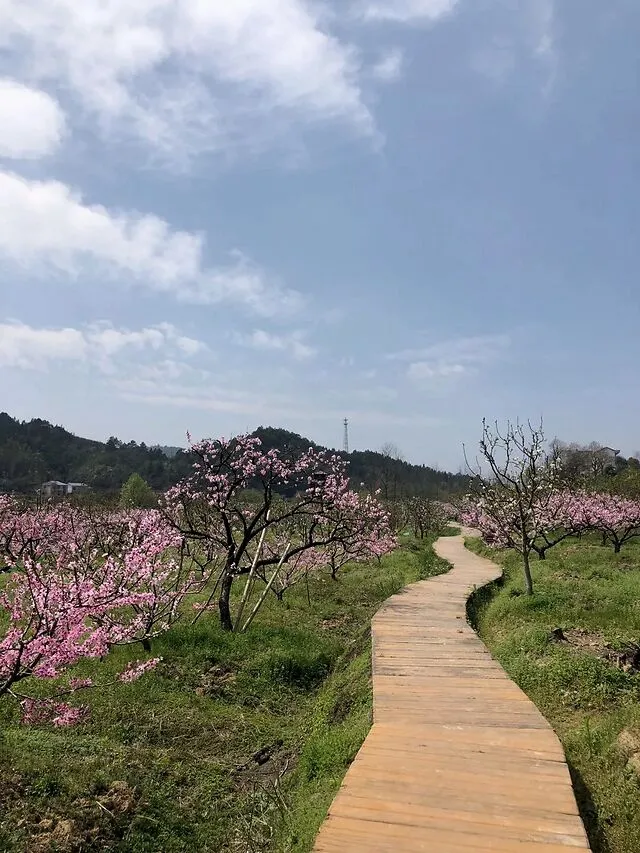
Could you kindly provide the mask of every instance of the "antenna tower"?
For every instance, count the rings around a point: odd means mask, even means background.
[[[349,454],[349,430],[348,432],[349,423],[347,417],[344,420],[344,438],[343,449],[345,453]]]

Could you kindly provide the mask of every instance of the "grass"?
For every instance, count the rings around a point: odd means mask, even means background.
[[[619,555],[589,539],[569,540],[549,552],[546,561],[533,561],[535,593],[532,597],[525,596],[519,557],[512,553],[490,553],[491,557],[505,566],[505,580],[471,602],[472,616],[484,641],[511,676],[531,698],[554,727],[565,748],[581,810],[594,853],[637,853],[640,849],[640,762],[636,772],[616,742],[624,729],[640,751],[640,675],[621,670],[608,658],[640,640],[640,544],[628,544]],[[570,641],[553,641],[549,634],[560,627]],[[468,543],[472,550],[487,553],[479,541]]]
[[[342,778],[371,725],[369,620],[383,601],[407,584],[444,571],[447,566],[432,553],[431,540],[408,542],[379,564],[347,566],[336,582],[322,578],[290,590],[283,603],[270,599],[246,635],[231,636],[220,631],[215,614],[203,617],[197,624],[181,623],[153,645],[153,654],[165,658],[157,670],[131,685],[122,684],[90,693],[91,719],[72,730],[21,726],[10,703],[0,703],[0,850],[10,853],[53,853],[57,851],[119,851],[125,853],[177,853],[181,851],[276,851],[301,853],[311,849],[313,839]],[[137,648],[115,650],[104,663],[83,664],[78,671],[105,680],[121,670],[128,660],[144,657]]]

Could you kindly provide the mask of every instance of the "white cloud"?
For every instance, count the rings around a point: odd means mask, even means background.
[[[548,95],[554,87],[559,67],[559,56],[557,46],[557,18],[555,0],[522,0],[518,3],[500,8],[497,14],[487,19],[492,33],[478,44],[470,60],[473,69],[496,85],[501,87],[514,78],[521,87],[521,75],[516,73],[528,68],[534,75],[537,86],[541,82],[542,95]]]
[[[59,145],[65,133],[65,117],[59,105],[54,99],[44,92],[30,88],[12,79],[0,78],[0,157],[19,159],[37,159],[53,153]]]
[[[295,331],[287,335],[279,335],[258,329],[247,335],[234,334],[234,341],[239,345],[262,351],[277,351],[290,353],[297,360],[306,360],[316,355],[317,351],[304,342],[304,333],[300,331]]]
[[[198,304],[213,304],[225,301],[238,303],[264,316],[293,312],[302,304],[300,294],[271,283],[263,272],[238,253],[228,268],[208,268],[203,261],[204,240],[201,234],[173,230],[166,221],[153,215],[109,210],[101,205],[90,205],[67,186],[56,181],[30,181],[12,173],[0,172],[0,257],[18,264],[32,272],[47,275],[57,271],[73,278],[85,272],[93,277],[108,276],[148,289],[170,294],[183,301]]]
[[[27,369],[45,368],[50,361],[80,361],[84,359],[87,351],[87,342],[81,331],[72,328],[52,329],[36,329],[17,322],[0,324],[0,368],[5,367]]]
[[[549,59],[554,54],[555,46],[555,27],[556,17],[555,0],[535,0],[535,2],[530,2],[528,8],[532,46],[535,55],[544,60]]]
[[[97,368],[105,373],[112,373],[116,369],[118,356],[132,351],[173,354],[183,357],[191,357],[208,349],[202,342],[182,335],[170,324],[166,323],[153,327],[137,330],[119,329],[104,321],[80,328],[36,328],[17,321],[0,323],[0,368],[14,368],[32,370],[47,370],[53,365],[62,362],[72,362]]]
[[[419,380],[425,379],[450,378],[461,375],[467,372],[465,367],[460,364],[434,363],[425,362],[415,362],[410,364],[407,372],[408,378]]]
[[[5,0],[0,6],[0,47],[30,80],[53,83],[71,94],[89,116],[96,117],[104,135],[131,135],[170,156],[220,148],[245,136],[257,137],[264,118],[344,121],[359,133],[371,134],[375,128],[358,81],[361,69],[358,51],[326,30],[329,19],[323,4],[297,0],[143,0],[133,2],[94,0]]]
[[[459,0],[366,0],[359,5],[361,16],[370,21],[391,21],[401,23],[408,23],[418,21],[433,22],[453,12]]]
[[[386,53],[372,69],[372,75],[377,79],[383,82],[393,82],[398,80],[402,75],[404,60],[403,52],[399,49],[392,49]]]
[[[391,360],[405,361],[424,360],[434,360],[459,361],[463,363],[472,363],[485,362],[494,358],[510,345],[510,339],[508,335],[501,334],[497,335],[485,335],[455,338],[443,341],[423,347],[404,350],[390,354],[386,357]]]
[[[105,321],[90,326],[88,332],[89,340],[108,355],[114,354],[125,348],[132,348],[140,350],[148,348],[158,350],[167,345],[172,345],[184,355],[193,356],[206,350],[206,345],[199,340],[181,335],[172,324],[164,323],[137,331],[132,331],[115,328]]]
[[[552,92],[558,74],[559,58],[557,49],[556,18],[555,0],[536,0],[529,3],[530,24],[529,25],[532,55],[542,67],[545,75],[545,82],[543,88],[543,92],[546,96]]]
[[[104,373],[112,373],[115,369],[114,358],[125,351],[135,351],[140,352],[149,351],[158,355],[174,352],[175,356],[190,358],[206,352],[208,348],[203,342],[183,335],[171,324],[165,323],[152,327],[134,331],[116,328],[104,321],[88,327],[85,334],[90,356]],[[174,367],[179,363],[172,361]],[[154,365],[147,365],[150,369]]]
[[[324,422],[334,423],[339,432],[345,413],[355,424],[376,426],[433,426],[441,423],[438,419],[412,412],[408,415],[399,414],[395,405],[389,412],[379,405],[369,408],[354,406],[350,395],[348,405],[331,406],[324,388],[319,389],[318,394],[310,399],[302,393],[278,394],[255,382],[242,388],[216,384],[210,381],[189,383],[158,380],[144,380],[140,376],[118,382],[115,386],[122,398],[128,401],[158,407],[162,409],[177,408],[184,412],[199,411],[226,413],[251,417],[255,425],[258,421],[280,424],[288,422],[290,427],[295,429],[298,422],[302,424]],[[381,403],[377,397],[373,402]],[[389,401],[396,402],[390,396]]]
[[[452,339],[420,348],[405,350],[387,355],[388,360],[406,362],[410,362],[407,372],[408,377],[414,380],[437,379],[450,379],[475,371],[480,367],[497,361],[510,345],[510,338],[506,335],[485,335]]]

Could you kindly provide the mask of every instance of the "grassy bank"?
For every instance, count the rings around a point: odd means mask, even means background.
[[[549,553],[546,561],[533,563],[535,596],[525,597],[520,563],[516,554],[491,552],[490,556],[505,566],[505,583],[475,601],[475,615],[480,635],[514,680],[525,690],[558,732],[567,754],[583,816],[595,853],[637,853],[640,849],[640,678],[636,668],[640,663],[633,644],[640,642],[640,544],[628,544],[618,556],[594,539],[567,540]],[[480,542],[469,545],[475,551],[484,550]]]
[[[346,770],[370,727],[370,619],[383,601],[406,584],[446,570],[426,541],[407,545],[378,564],[347,566],[336,583],[324,578],[291,590],[284,602],[269,601],[246,636],[230,636],[219,629],[215,615],[204,617],[194,626],[184,622],[154,644],[153,653],[164,658],[157,671],[134,683],[90,694],[91,720],[71,730],[20,726],[8,703],[0,704],[0,851],[50,853],[54,851],[126,851],[130,853],[177,853],[181,851],[309,851],[317,829]],[[141,656],[138,649],[117,650],[102,664],[84,665],[80,673],[103,678],[121,670],[126,661]]]

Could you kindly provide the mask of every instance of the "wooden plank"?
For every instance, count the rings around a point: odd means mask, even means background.
[[[493,658],[466,621],[466,601],[472,590],[500,576],[498,566],[465,550],[463,537],[444,537],[436,542],[436,551],[454,566],[448,574],[412,585],[387,601],[372,620],[374,725],[349,770],[315,841],[315,853],[419,853],[491,853],[561,853],[590,850],[579,815],[561,743],[542,715]]]

